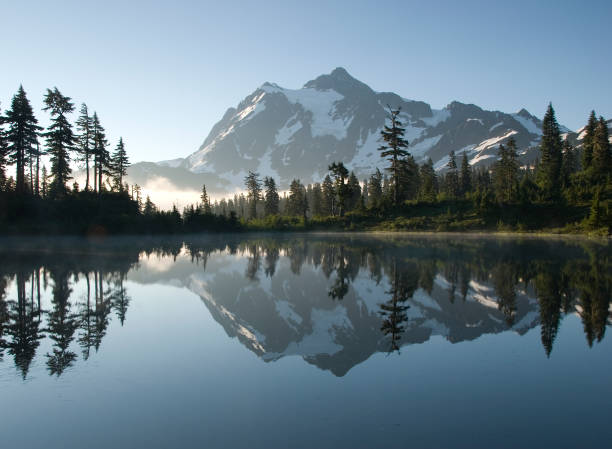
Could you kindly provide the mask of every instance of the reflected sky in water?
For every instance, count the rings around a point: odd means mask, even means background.
[[[612,277],[610,244],[587,240],[373,236],[219,236],[208,237],[87,240],[3,240],[0,244],[0,414],[6,447],[376,447],[381,445],[427,447],[602,447],[612,438],[606,418],[612,404],[610,378],[612,364],[609,332]]]

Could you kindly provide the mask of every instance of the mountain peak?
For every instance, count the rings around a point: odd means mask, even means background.
[[[366,90],[370,92],[374,92],[367,85],[351,76],[345,68],[341,67],[336,67],[330,74],[320,75],[315,79],[307,82],[304,86],[304,88],[310,88],[318,90],[328,90],[332,89],[346,96],[351,91],[359,90],[360,91]]]

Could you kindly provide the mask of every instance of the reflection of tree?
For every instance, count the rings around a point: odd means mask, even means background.
[[[109,322],[109,316],[111,312],[110,296],[108,291],[104,292],[103,277],[101,270],[100,272],[94,272],[95,292],[94,328],[93,329],[93,341],[96,352],[98,351],[107,329]]]
[[[47,354],[47,366],[50,373],[58,376],[62,374],[66,368],[70,367],[76,358],[76,354],[68,349],[78,325],[77,315],[71,311],[71,305],[69,299],[72,290],[69,285],[69,272],[65,269],[55,269],[50,272],[54,285],[52,291],[52,309],[49,314],[47,331],[50,338],[54,341],[52,354]]]
[[[83,359],[88,360],[90,353],[90,349],[95,345],[94,336],[94,311],[91,304],[91,285],[89,273],[85,273],[86,284],[87,286],[85,302],[81,304],[80,321],[80,327],[81,331],[78,338],[78,342],[82,350]]]
[[[506,323],[510,328],[514,323],[517,308],[516,303],[516,293],[515,288],[517,281],[517,277],[515,268],[511,263],[505,262],[500,262],[493,267],[491,271],[491,275],[493,286],[497,295],[498,309],[503,313]]]
[[[274,276],[279,258],[279,252],[278,248],[268,248],[266,252],[264,263],[264,271],[266,276],[270,278]]]
[[[562,301],[559,293],[558,274],[558,268],[546,263],[537,263],[538,269],[538,273],[535,278],[535,285],[538,301],[540,308],[541,334],[541,339],[547,356],[550,356],[560,323]]]
[[[405,330],[404,323],[408,320],[407,313],[409,307],[406,303],[412,296],[418,287],[418,274],[413,266],[404,266],[399,264],[395,257],[392,262],[390,277],[391,289],[387,293],[391,295],[390,299],[380,305],[380,309],[379,313],[383,319],[381,330],[384,336],[390,336],[390,348],[388,352],[399,351],[399,344],[402,334]]]
[[[259,271],[261,264],[261,255],[258,246],[255,244],[248,246],[247,250],[249,255],[247,259],[247,266],[246,270],[245,275],[249,280],[257,280],[257,274]]]
[[[582,320],[585,334],[590,347],[596,339],[599,343],[603,338],[606,330],[606,326],[610,324],[610,315],[609,308],[612,292],[610,275],[606,276],[603,265],[600,260],[596,258],[592,258],[588,268],[579,271],[577,283],[581,286],[578,302],[579,308],[579,314]]]
[[[121,273],[118,273],[113,276],[113,287],[110,299],[111,305],[120,321],[122,327],[124,324],[130,300],[124,285],[125,274]]]
[[[7,285],[7,279],[0,274],[0,362],[3,359],[4,351],[7,346],[7,342],[4,337],[7,324],[9,319],[8,306],[7,302],[5,300],[5,292]]]
[[[39,310],[35,308],[33,298],[28,301],[26,295],[26,283],[27,277],[24,271],[19,271],[16,276],[17,297],[17,301],[10,301],[9,316],[10,320],[7,333],[11,337],[11,341],[8,345],[9,351],[14,357],[15,364],[21,372],[23,378],[25,379],[39,343],[42,336],[39,335],[40,317]]]
[[[327,294],[333,299],[338,299],[342,300],[349,290],[349,269],[346,259],[345,261],[344,246],[340,246],[336,259],[335,267],[336,275],[336,280]]]

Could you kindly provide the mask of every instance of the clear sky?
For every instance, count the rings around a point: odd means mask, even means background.
[[[84,102],[97,111],[113,146],[121,134],[133,161],[170,159],[185,156],[196,150],[227,108],[233,106],[267,80],[292,89],[340,65],[377,91],[393,91],[409,99],[424,100],[439,109],[454,100],[476,104],[484,108],[513,112],[523,107],[541,118],[548,102],[553,101],[559,121],[573,130],[583,125],[591,109],[608,118],[612,117],[611,42],[612,1],[553,1],[358,1],[135,1],[0,1],[0,28],[3,37],[0,64],[0,100],[3,111],[22,82],[42,124],[48,123],[41,109],[45,88],[56,86],[78,104]]]

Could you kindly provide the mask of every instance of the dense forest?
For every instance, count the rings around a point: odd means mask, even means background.
[[[176,206],[168,211],[160,210],[148,197],[143,199],[140,186],[125,183],[129,159],[122,137],[111,152],[99,116],[82,103],[75,123],[69,121],[76,105],[56,88],[46,90],[44,111],[50,115],[50,127],[41,129],[24,89],[20,87],[7,110],[0,114],[0,231],[6,234],[27,233],[71,233],[75,234],[199,232],[209,230],[387,230],[465,231],[488,230],[524,232],[541,231],[610,235],[612,216],[609,209],[612,198],[612,153],[606,120],[592,112],[584,129],[581,144],[575,147],[563,138],[552,105],[548,106],[543,122],[539,158],[534,165],[520,165],[520,150],[512,138],[500,146],[497,159],[490,167],[471,167],[466,153],[449,155],[449,162],[443,171],[437,173],[430,158],[419,166],[409,151],[398,109],[388,108],[388,121],[381,133],[380,155],[386,168],[361,181],[340,162],[334,162],[321,183],[305,185],[298,179],[293,180],[287,192],[280,192],[275,179],[250,172],[245,179],[245,193],[212,202],[203,185],[201,201],[179,211]],[[78,164],[84,169],[85,185],[73,181],[71,167]],[[15,177],[6,175],[9,166],[14,168]]]

